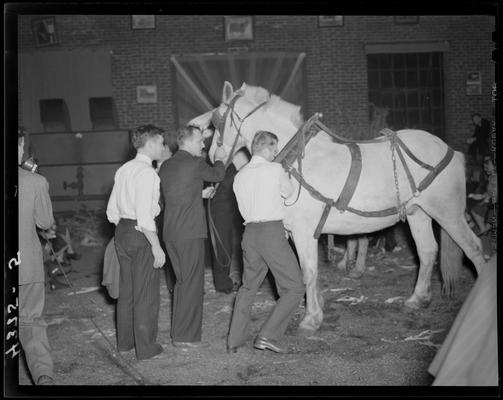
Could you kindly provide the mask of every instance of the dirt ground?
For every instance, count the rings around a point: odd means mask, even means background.
[[[82,246],[75,248],[83,257],[72,263],[72,269],[68,276],[74,287],[47,292],[45,314],[55,367],[55,380],[58,385],[96,385],[100,386],[153,385],[256,386],[430,386],[433,379],[426,371],[474,282],[474,276],[467,266],[462,267],[455,298],[441,298],[439,272],[436,266],[432,280],[433,300],[429,308],[413,312],[403,310],[402,301],[411,294],[416,278],[417,262],[415,254],[406,241],[399,242],[402,250],[384,253],[380,248],[370,248],[365,276],[354,281],[338,271],[327,259],[325,243],[320,240],[319,286],[325,300],[323,325],[311,336],[298,336],[297,329],[304,312],[304,304],[300,305],[288,328],[285,340],[292,350],[288,355],[252,349],[252,341],[274,304],[275,292],[269,279],[265,280],[253,304],[252,325],[248,345],[232,355],[225,353],[226,337],[235,294],[215,293],[210,269],[206,268],[203,327],[203,339],[211,343],[207,349],[185,350],[174,348],[170,341],[171,298],[164,279],[161,283],[161,307],[158,342],[167,345],[168,358],[157,361],[137,361],[133,352],[125,356],[125,361],[112,354],[116,344],[114,320],[115,304],[101,285],[104,245]],[[31,385],[22,356],[19,365],[19,385]]]

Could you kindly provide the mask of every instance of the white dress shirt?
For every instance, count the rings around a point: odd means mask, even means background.
[[[152,166],[152,160],[147,156],[143,154],[137,154],[135,158],[127,162],[118,169],[115,175],[113,188],[106,210],[108,220],[117,225],[121,217],[122,218],[137,220],[136,230],[141,230],[140,228],[156,232],[157,231],[154,219],[160,212],[159,200],[160,194],[160,179]]]
[[[254,155],[248,164],[243,167],[237,174],[234,179],[233,188],[237,201],[240,212],[246,224],[252,222],[259,222],[283,220],[284,216],[284,199],[291,195],[294,189],[287,175],[280,163],[270,162],[258,155]]]

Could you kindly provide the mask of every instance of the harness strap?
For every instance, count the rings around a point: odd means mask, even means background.
[[[399,145],[406,153],[412,160],[422,167],[429,170],[433,170],[435,168],[434,167],[418,159],[410,150],[400,138],[396,134],[396,139],[395,139]]]
[[[335,207],[342,213],[348,208],[348,205],[352,198],[357,187],[362,167],[362,163],[360,147],[354,143],[347,143],[346,145],[350,151],[352,159],[349,174],[347,178],[344,186],[338,199],[335,203]]]
[[[449,146],[446,154],[442,160],[430,172],[420,183],[418,187],[418,191],[422,191],[429,186],[436,177],[439,174],[445,169],[452,159],[454,155],[454,150]]]
[[[313,235],[315,239],[319,239],[320,235],[321,235],[321,231],[327,219],[332,207],[332,205],[328,203],[326,203],[322,215]]]
[[[298,141],[301,135],[306,137],[302,143],[301,148],[302,153],[305,146],[314,135],[316,133],[312,128],[314,123],[320,118],[321,114],[316,112],[312,117],[307,120],[297,131],[283,148],[276,156],[273,161],[282,163],[285,160],[287,164],[291,164],[297,157],[297,153],[299,152],[299,148]]]
[[[418,193],[415,182],[413,178],[409,168],[406,162],[405,161],[404,157],[400,148],[398,145],[395,145],[395,150],[399,157],[401,161],[403,167],[405,171],[412,191],[416,196]]]

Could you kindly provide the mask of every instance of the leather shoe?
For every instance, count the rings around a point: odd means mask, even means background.
[[[53,378],[47,375],[41,375],[37,380],[37,385],[53,385],[54,383],[54,382]]]
[[[257,337],[254,343],[254,348],[261,350],[269,349],[270,350],[277,353],[287,353],[288,351],[286,348],[282,346],[274,340],[265,338],[265,337],[260,336],[258,337]]]
[[[176,347],[188,349],[203,348],[208,347],[210,343],[201,341],[197,342],[183,342],[173,341],[172,344]]]

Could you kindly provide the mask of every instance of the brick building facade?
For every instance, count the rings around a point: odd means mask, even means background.
[[[43,54],[51,58],[51,53],[64,51],[73,52],[96,49],[108,49],[110,53],[111,87],[117,118],[117,129],[129,129],[144,123],[152,123],[172,132],[176,126],[176,106],[174,98],[174,66],[170,60],[173,55],[205,53],[226,53],[230,47],[243,46],[249,52],[302,52],[306,53],[304,69],[304,87],[308,113],[323,112],[323,123],[343,134],[355,137],[355,132],[369,128],[369,99],[367,54],[380,51],[395,53],[422,47],[443,53],[443,78],[444,140],[456,150],[466,151],[466,139],[474,132],[470,122],[471,113],[478,112],[488,118],[493,118],[494,113],[491,95],[495,79],[495,67],[491,57],[495,47],[491,37],[495,27],[495,17],[482,15],[438,16],[421,16],[415,24],[396,24],[393,16],[344,16],[343,26],[320,27],[317,16],[300,15],[296,16],[261,15],[253,16],[254,38],[240,43],[226,42],[224,38],[224,17],[219,15],[157,15],[155,29],[131,29],[131,15],[54,15],[59,44],[40,48],[35,45],[32,20],[44,15],[19,15],[18,20],[18,54]],[[138,85],[157,85],[157,103],[141,104],[136,102],[136,89]],[[467,74],[473,71],[481,72],[481,94],[467,95]],[[27,125],[20,106],[19,123]],[[19,104],[26,94],[20,88]]]

